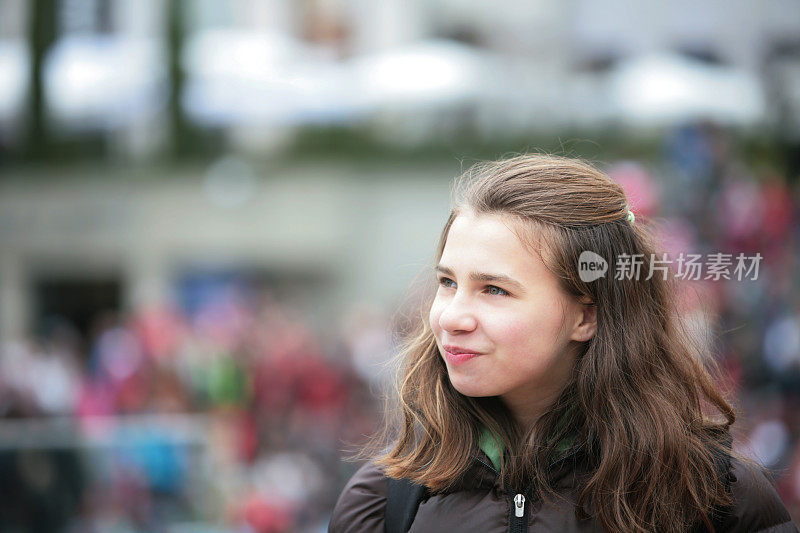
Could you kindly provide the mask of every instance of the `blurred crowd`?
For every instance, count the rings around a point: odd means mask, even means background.
[[[291,306],[266,299],[256,302],[233,289],[209,299],[190,316],[165,307],[140,311],[127,317],[109,314],[98,319],[92,342],[83,350],[74,331],[60,321],[49,326],[40,340],[5,344],[0,361],[0,409],[5,427],[18,429],[0,434],[0,521],[4,530],[37,531],[246,531],[250,532],[323,531],[340,488],[357,465],[341,462],[341,453],[374,431],[379,402],[375,399],[381,373],[368,362],[362,362],[360,375],[350,361],[365,349],[382,356],[388,352],[389,338],[377,313],[366,307],[357,309],[342,323],[341,335],[328,345]],[[60,423],[66,418],[74,428],[65,439]],[[51,422],[41,430],[25,421]],[[25,432],[38,435],[33,444],[25,439]]]
[[[343,450],[355,447],[375,430],[380,411],[380,392],[388,374],[380,369],[393,350],[390,324],[382,310],[363,305],[348,313],[334,333],[321,333],[297,309],[264,293],[233,288],[217,292],[189,311],[165,306],[99,316],[86,342],[65,322],[54,319],[34,338],[4,343],[0,357],[0,521],[6,531],[241,531],[252,532],[323,531],[340,489],[358,465],[341,461]],[[608,170],[626,189],[637,218],[654,221],[668,252],[760,254],[763,258],[755,279],[686,282],[681,305],[683,316],[708,334],[709,353],[716,353],[741,413],[737,425],[737,450],[756,458],[773,471],[778,491],[796,520],[800,518],[800,267],[800,189],[796,176],[787,176],[768,160],[745,159],[730,134],[705,123],[678,128],[664,141],[660,158],[650,165],[622,161]]]

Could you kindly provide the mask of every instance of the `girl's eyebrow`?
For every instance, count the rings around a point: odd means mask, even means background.
[[[525,291],[522,284],[509,276],[502,274],[492,274],[473,271],[469,273],[469,277],[474,281],[489,283],[497,283],[511,287],[511,288],[522,295]],[[449,268],[440,264],[433,268],[438,272],[451,277],[455,277],[454,272]]]

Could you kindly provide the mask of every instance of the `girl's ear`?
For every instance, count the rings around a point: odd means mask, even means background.
[[[573,329],[571,340],[582,342],[588,341],[595,335],[597,326],[597,306],[589,299],[585,297],[579,301],[579,310],[578,319]]]

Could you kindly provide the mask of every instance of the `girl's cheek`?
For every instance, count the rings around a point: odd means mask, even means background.
[[[526,331],[530,331],[531,327],[530,317],[522,311],[518,309],[489,309],[480,314],[480,319],[486,329],[490,329],[494,334],[506,338],[516,338],[524,336]]]
[[[497,324],[496,327],[492,328],[495,337],[500,341],[514,345],[523,340],[526,336],[522,325],[509,321],[504,321]],[[528,328],[528,332],[530,332],[530,328]]]

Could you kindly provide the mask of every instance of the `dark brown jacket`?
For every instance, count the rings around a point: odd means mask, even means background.
[[[409,533],[505,533],[513,530],[511,523],[515,521],[514,494],[500,485],[498,475],[487,456],[482,451],[476,455],[473,467],[452,490],[431,496],[421,502]],[[752,471],[733,458],[731,472],[731,490],[735,503],[725,523],[724,531],[749,533],[758,532],[781,533],[798,531],[772,485],[762,473]],[[329,529],[333,533],[385,533],[386,478],[374,464],[368,462],[358,470],[344,488],[334,509]],[[579,521],[573,511],[578,492],[576,485],[577,472],[581,471],[576,455],[562,459],[554,488],[566,498],[545,506],[539,499],[526,501],[527,532],[598,532],[602,529],[596,520]]]

